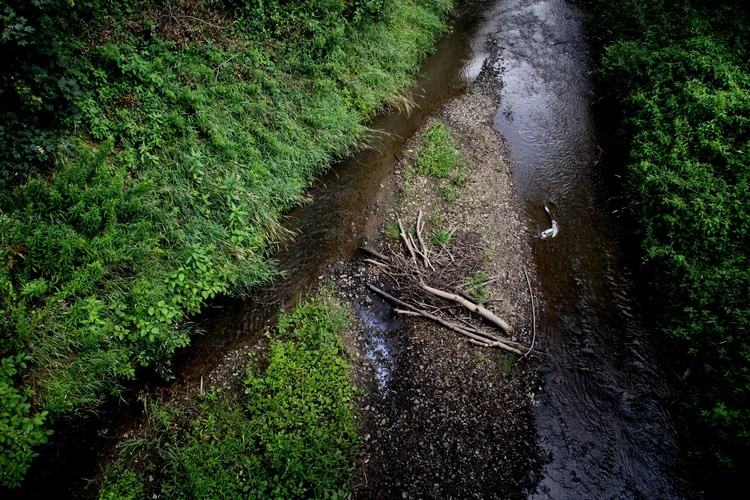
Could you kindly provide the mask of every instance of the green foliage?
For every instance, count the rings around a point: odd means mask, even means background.
[[[0,484],[4,487],[14,487],[19,485],[32,459],[38,454],[33,450],[35,446],[46,443],[51,431],[43,429],[48,412],[44,411],[31,415],[31,405],[29,401],[32,392],[29,388],[21,392],[15,387],[12,377],[18,373],[18,369],[26,369],[26,362],[32,358],[27,355],[19,354],[13,357],[4,358],[0,360],[0,445]]]
[[[424,145],[416,152],[417,168],[417,173],[424,175],[431,175],[440,178],[451,178],[459,172],[463,166],[464,159],[460,151],[456,147],[451,138],[448,130],[442,122],[438,122],[427,131],[424,137]]]
[[[75,62],[75,49],[82,33],[90,32],[104,16],[121,16],[142,2],[85,0],[75,2],[68,0],[6,0],[0,10],[2,69],[0,73],[0,162],[0,187],[19,184],[35,173],[47,171],[53,165],[54,155],[66,128],[71,127],[79,115],[76,102],[82,95],[79,80],[81,68]]]
[[[693,403],[691,435],[693,457],[703,457],[703,468],[712,463],[730,472],[746,465],[750,446],[750,279],[750,216],[745,208],[750,204],[750,68],[746,51],[750,26],[745,8],[737,2],[708,3],[699,1],[651,2],[623,1],[594,3],[603,49],[601,78],[621,101],[629,151],[629,178],[643,245],[645,267],[653,277],[654,293],[665,313],[662,324],[675,340],[694,375],[687,380]]]
[[[28,388],[30,403],[53,418],[93,410],[107,394],[118,394],[122,380],[133,377],[138,367],[151,366],[167,377],[172,353],[189,342],[189,319],[216,295],[241,295],[277,276],[269,257],[270,246],[282,236],[278,216],[303,200],[303,192],[333,159],[347,154],[361,136],[364,122],[384,106],[397,101],[442,27],[448,2],[367,1],[337,2],[231,2],[235,17],[218,28],[210,21],[230,16],[222,2],[169,3],[181,20],[178,24],[164,14],[163,3],[86,0],[12,0],[1,7],[3,68],[0,79],[0,175],[0,249],[0,358],[34,353],[15,383],[20,395]],[[266,9],[261,17],[252,16],[252,8]]]
[[[453,231],[448,229],[438,229],[428,237],[431,243],[445,247],[448,243],[453,234]]]
[[[400,239],[400,230],[399,226],[398,221],[394,220],[387,223],[385,228],[386,236],[392,239],[396,240]]]
[[[450,183],[443,187],[443,196],[448,201],[455,201],[460,195],[458,188],[465,182],[466,165],[469,161],[468,157],[457,148],[451,138],[448,130],[442,122],[438,122],[425,133],[423,145],[416,151],[416,173],[423,175],[430,175],[442,179],[448,179]]]
[[[467,293],[479,303],[485,302],[489,297],[489,291],[487,283],[489,275],[486,271],[480,270],[471,275],[466,278],[466,287]]]
[[[267,359],[262,363],[252,359],[248,366],[245,395],[238,401],[229,400],[217,391],[201,396],[180,407],[150,404],[148,438],[125,448],[118,463],[107,471],[98,497],[113,498],[130,489],[167,498],[344,498],[353,456],[357,443],[353,401],[354,389],[349,385],[348,372],[339,335],[347,325],[347,316],[340,306],[317,299],[300,306],[291,314],[282,313],[277,330],[272,333]],[[148,457],[146,462],[135,463],[138,457]],[[157,481],[149,481],[147,476],[157,477]]]

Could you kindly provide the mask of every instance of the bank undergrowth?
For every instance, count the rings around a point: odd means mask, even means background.
[[[654,301],[661,308],[660,325],[670,334],[680,365],[679,371],[691,408],[681,416],[686,417],[685,442],[697,471],[719,484],[750,465],[750,241],[750,100],[749,17],[741,2],[709,2],[697,0],[640,2],[635,0],[619,0],[612,2],[593,1],[591,27],[602,47],[600,78],[614,109],[622,114],[617,119],[621,142],[628,150],[628,190],[643,249],[643,262],[650,279]]]
[[[104,471],[99,492],[99,498],[318,498],[345,498],[352,485],[348,484],[358,440],[354,405],[355,389],[348,383],[349,371],[339,335],[348,324],[347,312],[329,299],[316,298],[280,317],[278,328],[269,334],[270,343],[266,360],[252,359],[248,362],[244,395],[234,396],[216,390],[195,396],[187,402],[165,404],[151,401],[147,406],[148,422],[141,438],[122,443],[117,460]]]
[[[443,28],[450,1],[370,0],[303,2],[216,0],[202,2],[11,0],[0,15],[3,24],[0,123],[0,304],[0,358],[4,362],[0,378],[0,484],[19,485],[37,446],[46,441],[49,420],[93,410],[107,394],[118,394],[121,380],[133,377],[139,367],[151,367],[168,376],[172,353],[190,342],[189,318],[216,295],[240,295],[276,276],[268,251],[284,237],[278,215],[303,201],[304,188],[336,158],[346,155],[366,131],[364,124],[383,106],[400,104],[422,57]]]

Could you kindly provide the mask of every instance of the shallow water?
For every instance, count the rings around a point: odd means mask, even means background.
[[[504,89],[494,126],[506,137],[519,197],[536,232],[550,227],[550,219],[542,207],[547,204],[559,226],[559,235],[550,239],[535,238],[532,249],[542,290],[539,345],[556,359],[547,367],[542,396],[534,411],[541,445],[549,460],[533,498],[667,498],[691,496],[688,486],[683,482],[676,436],[666,406],[670,393],[651,341],[652,334],[638,318],[638,296],[629,274],[614,223],[609,217],[592,106],[595,92],[589,75],[592,65],[583,28],[583,13],[572,3],[562,0],[507,0],[499,2],[490,15],[491,41],[500,49],[493,65],[499,70]]]

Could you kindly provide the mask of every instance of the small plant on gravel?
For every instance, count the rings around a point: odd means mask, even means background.
[[[436,245],[440,246],[445,247],[450,239],[453,233],[450,229],[440,229],[430,235],[429,238],[430,242]]]
[[[443,193],[446,201],[455,201],[458,197],[458,188],[465,183],[466,173],[466,165],[469,161],[467,155],[457,148],[451,137],[449,132],[444,123],[438,121],[425,133],[423,145],[415,152],[416,164],[416,173],[423,175],[430,175],[437,178],[450,180],[451,185],[445,187]]]
[[[400,232],[397,220],[392,221],[387,223],[385,229],[386,236],[391,239],[398,240],[400,237]]]
[[[460,194],[458,188],[452,185],[444,186],[443,192],[443,196],[445,200],[449,202],[453,202],[458,199]]]
[[[516,356],[510,353],[498,351],[496,357],[496,364],[500,372],[505,375],[510,375],[512,372],[515,365],[516,360]]]
[[[466,288],[469,295],[474,298],[477,302],[482,303],[486,301],[489,297],[489,290],[487,285],[487,281],[490,275],[485,271],[479,270],[467,278],[467,284]]]

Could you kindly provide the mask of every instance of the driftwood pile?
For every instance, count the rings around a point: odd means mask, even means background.
[[[371,290],[396,305],[396,312],[405,315],[421,316],[436,322],[462,335],[471,343],[486,347],[496,347],[523,356],[527,355],[533,347],[528,347],[507,337],[513,333],[512,327],[473,297],[464,291],[465,279],[480,269],[484,252],[478,246],[477,239],[465,234],[453,238],[450,245],[452,252],[444,245],[427,246],[423,238],[424,223],[420,210],[413,233],[406,232],[401,220],[397,219],[401,240],[406,252],[393,252],[388,256],[369,248],[362,249],[368,256],[365,261],[380,268],[401,298],[397,298],[373,284],[368,285]],[[482,285],[495,281],[499,277],[489,277]]]

